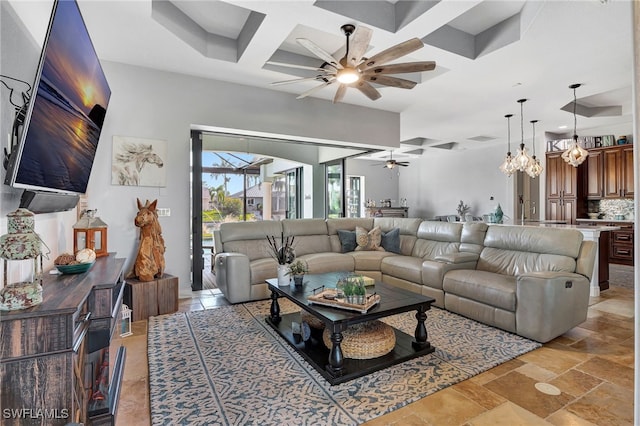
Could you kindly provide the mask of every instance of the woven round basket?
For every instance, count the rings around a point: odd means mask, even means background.
[[[349,326],[349,328],[343,332],[343,339],[340,346],[345,358],[360,359],[369,359],[382,356],[392,351],[395,346],[396,340],[394,331],[392,327],[382,322],[376,320]],[[332,344],[329,330],[325,329],[323,336],[323,341],[326,346],[330,348]]]
[[[301,321],[306,322],[310,327],[315,329],[322,330],[325,328],[325,324],[320,319],[304,310],[301,310]]]

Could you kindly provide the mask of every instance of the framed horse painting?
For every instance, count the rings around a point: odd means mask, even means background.
[[[113,136],[112,167],[112,179],[111,184],[116,185],[137,186],[166,187],[166,169],[164,168],[167,152],[167,142],[163,140],[144,139],[140,138],[119,136]]]

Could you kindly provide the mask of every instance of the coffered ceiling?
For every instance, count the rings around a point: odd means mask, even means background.
[[[608,128],[631,128],[632,38],[631,2],[627,0],[539,1],[508,0],[376,1],[330,1],[326,0],[274,1],[159,1],[155,0],[119,1],[78,0],[98,54],[103,59],[286,92],[295,97],[319,84],[314,80],[272,87],[271,82],[314,76],[314,71],[267,65],[267,60],[319,67],[324,62],[296,43],[295,38],[307,38],[338,58],[344,53],[344,37],[339,28],[345,24],[364,25],[374,30],[367,57],[416,36],[426,43],[424,47],[396,61],[435,61],[438,67],[433,71],[406,75],[419,84],[411,90],[379,86],[381,98],[373,102],[357,90],[348,90],[343,102],[401,113],[401,150],[410,151],[436,149],[472,149],[506,141],[506,114],[513,113],[512,134],[520,135],[519,98],[529,99],[524,106],[525,139],[531,137],[529,120],[539,119],[537,132],[567,133],[573,125],[570,105],[574,96],[568,85],[582,82],[577,94],[579,103],[578,132],[585,135],[607,133]],[[37,40],[43,39],[52,1],[10,0],[11,4]],[[335,93],[335,84],[315,92],[312,96],[330,102]]]

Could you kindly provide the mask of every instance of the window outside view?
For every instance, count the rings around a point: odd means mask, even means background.
[[[202,177],[203,185],[202,192],[203,246],[213,246],[212,233],[223,222],[263,220],[263,197],[262,184],[259,172],[259,166],[252,167],[255,156],[248,154],[227,153],[206,151],[202,153],[203,172]]]

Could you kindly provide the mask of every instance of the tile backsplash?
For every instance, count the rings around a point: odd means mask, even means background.
[[[588,201],[588,212],[600,212],[603,219],[614,220],[614,216],[620,214],[625,215],[626,219],[633,219],[634,215],[634,199],[605,199],[597,201]]]

